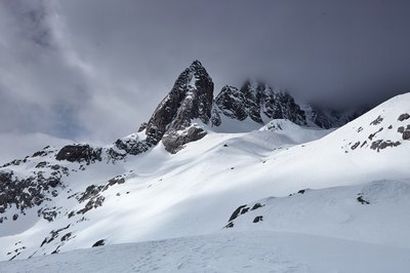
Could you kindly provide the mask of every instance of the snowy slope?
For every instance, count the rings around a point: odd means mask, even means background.
[[[84,164],[56,161],[52,153],[44,157],[28,158],[26,163],[16,166],[10,166],[14,171],[24,173],[45,160],[51,164],[58,163],[69,169],[71,175],[62,177],[63,186],[56,188],[58,196],[42,204],[58,212],[51,222],[37,215],[38,207],[29,208],[14,221],[10,219],[17,210],[7,211],[8,219],[0,225],[0,259],[23,258],[90,247],[101,239],[106,244],[113,244],[211,234],[223,231],[232,213],[238,206],[266,198],[270,196],[283,197],[277,204],[288,207],[288,215],[281,215],[282,222],[269,221],[267,216],[266,224],[245,226],[249,221],[242,217],[238,218],[235,228],[243,225],[251,230],[261,228],[271,230],[291,231],[317,235],[323,233],[329,237],[377,243],[387,251],[391,249],[385,245],[407,247],[410,243],[407,229],[409,222],[404,213],[409,206],[407,181],[410,177],[410,157],[406,156],[410,148],[410,141],[405,139],[410,119],[401,119],[402,115],[410,112],[410,93],[392,99],[339,129],[331,131],[300,126],[285,120],[274,120],[261,129],[245,133],[221,133],[209,131],[202,139],[187,144],[184,149],[175,154],[167,153],[161,143],[148,152],[113,161],[107,158],[88,165]],[[306,199],[285,197],[304,188],[325,189],[307,194]],[[365,189],[369,189],[370,206],[364,205],[357,201],[357,195]],[[267,203],[260,211],[267,215],[284,213],[276,210],[275,203]],[[371,223],[375,223],[378,210],[386,222],[378,228],[372,228]],[[391,196],[378,198],[377,190],[391,192]],[[312,218],[321,217],[326,219],[316,225]],[[299,209],[304,209],[306,215],[298,218]],[[379,146],[384,142],[397,144],[384,147]],[[360,146],[352,148],[359,140]],[[339,239],[329,243],[336,245]],[[386,183],[375,182],[385,179]],[[379,149],[371,147],[377,144]],[[330,214],[335,217],[327,219]],[[395,226],[387,225],[394,222]]]
[[[60,192],[58,197],[46,206],[59,208],[57,217],[50,224],[47,220],[37,218],[34,211],[29,210],[15,221],[11,221],[14,210],[8,212],[8,221],[4,221],[0,228],[1,244],[10,246],[3,254],[10,259],[17,253],[21,253],[18,259],[39,254],[90,246],[100,239],[107,239],[107,243],[127,242],[207,233],[219,230],[223,225],[230,210],[238,201],[233,198],[225,205],[226,201],[215,196],[224,194],[236,187],[235,179],[238,172],[235,168],[262,164],[262,158],[270,154],[273,149],[292,146],[299,141],[308,141],[326,134],[326,131],[299,127],[287,121],[279,120],[277,124],[288,125],[291,129],[287,135],[285,131],[276,132],[273,128],[241,134],[228,134],[210,133],[203,140],[189,144],[187,148],[174,155],[169,155],[161,145],[148,153],[130,158],[123,162],[108,165],[104,162],[92,164],[84,171],[75,172],[65,179],[66,190]],[[103,195],[104,199],[102,206],[84,213],[77,213],[83,209],[86,202],[78,202],[76,198],[85,194],[89,185],[99,185],[118,175],[122,175],[126,182],[112,185],[88,200],[92,201]],[[212,208],[219,203],[225,208],[220,211],[219,220],[213,218],[215,213],[200,215],[206,210]],[[24,165],[14,168],[23,172],[45,159],[32,158],[30,166]],[[16,252],[14,244],[22,240],[25,250]],[[67,168],[80,168],[77,163],[70,163]],[[63,236],[70,233],[69,240],[60,241]],[[215,198],[213,203],[207,204],[205,200]],[[18,230],[14,228],[17,222],[22,229]],[[10,236],[25,230],[26,231],[15,236]]]
[[[256,232],[248,233],[228,233],[194,237],[189,237],[160,241],[108,246],[84,250],[78,250],[61,254],[39,257],[21,261],[0,262],[1,272],[8,273],[24,272],[29,273],[58,272],[72,273],[83,272],[121,272],[125,273],[138,272],[183,272],[187,273],[198,272],[210,273],[219,272],[229,273],[244,272],[264,272],[323,273],[335,272],[342,273],[386,273],[390,272],[401,273],[407,273],[410,266],[410,249],[382,246],[359,242],[329,238],[320,236],[313,236],[280,232]]]
[[[410,206],[410,181],[388,181],[384,180],[361,185],[337,187],[316,190],[304,189],[285,197],[270,197],[242,205],[235,210],[225,228],[237,231],[249,231],[262,230],[283,231],[323,236],[336,237],[349,240],[362,241],[384,245],[388,245],[406,248],[410,248],[410,232],[405,227],[410,226],[410,216],[407,211]]]

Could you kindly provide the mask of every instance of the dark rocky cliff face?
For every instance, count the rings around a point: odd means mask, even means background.
[[[264,124],[264,120],[279,119],[288,119],[295,123],[302,125],[306,125],[306,119],[304,111],[300,107],[288,93],[281,91],[275,91],[270,87],[262,83],[247,81],[240,90],[231,86],[224,86],[221,91],[215,99],[215,103],[218,109],[213,118],[213,126],[219,126],[220,122],[218,117],[222,114],[230,118],[242,121],[248,117],[257,123]]]
[[[213,99],[213,90],[214,86],[212,80],[205,69],[199,61],[195,61],[179,75],[172,89],[157,107],[145,128],[148,142],[155,145],[162,140],[165,147],[169,152],[174,153],[186,143],[202,138],[207,133],[199,126],[193,124],[193,120],[199,120],[206,124],[210,122]]]
[[[219,94],[215,100],[215,104],[217,105],[224,115],[230,118],[240,120],[240,121],[245,119],[248,117],[248,113],[244,94],[239,90],[235,87],[231,86],[224,86]]]
[[[302,106],[297,104],[292,96],[286,92],[279,90],[274,90],[266,84],[254,81],[248,81],[239,89],[233,86],[224,86],[215,99],[212,115],[212,125],[217,127],[222,125],[223,121],[222,117],[224,116],[234,120],[242,121],[248,118],[262,125],[273,119],[286,119],[300,125],[314,125],[326,129],[340,127],[356,118],[366,112],[367,108],[344,111],[337,111],[332,109],[328,109],[314,105],[304,105],[302,110]]]

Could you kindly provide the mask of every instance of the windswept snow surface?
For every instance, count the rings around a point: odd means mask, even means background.
[[[84,250],[77,250],[61,254],[33,258],[28,260],[5,262],[0,263],[0,272],[5,273],[33,273],[56,272],[67,273],[90,272],[108,273],[117,272],[127,273],[136,272],[172,272],[235,273],[240,272],[275,273],[283,273],[287,272],[302,273],[407,273],[410,266],[410,249],[382,246],[318,236],[280,232],[259,232],[217,234],[132,244],[115,245]]]

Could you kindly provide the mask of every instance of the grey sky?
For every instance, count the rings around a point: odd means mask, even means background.
[[[275,86],[287,89],[297,97],[337,107],[347,107],[365,103],[374,104],[401,92],[410,91],[410,1],[401,0],[298,0],[252,0],[202,0],[150,1],[121,0],[0,0],[0,133],[15,133],[22,134],[39,132],[67,138],[88,139],[104,142],[132,132],[142,121],[146,120],[162,97],[169,91],[178,74],[195,59],[200,59],[214,80],[217,93],[224,84],[240,85],[248,76],[263,79]]]

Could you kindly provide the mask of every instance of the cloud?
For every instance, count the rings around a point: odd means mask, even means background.
[[[43,2],[34,0],[27,5],[26,1],[1,1],[0,32],[2,36],[2,41],[0,45],[0,71],[1,125],[0,132],[18,131],[23,132],[48,131],[55,134],[61,133],[55,127],[62,123],[74,123],[75,116],[71,114],[83,106],[83,102],[86,101],[87,94],[84,87],[86,83],[80,72],[65,62],[58,46],[53,39],[53,34],[48,21],[49,12]],[[75,135],[75,130],[66,133]]]
[[[69,0],[4,0],[0,5],[0,132],[32,133],[37,132],[73,139],[106,142],[134,131],[141,122],[146,120],[162,98],[171,88],[178,74],[194,59],[200,59],[214,79],[217,93],[224,84],[240,85],[247,77],[260,78],[276,86],[287,89],[298,97],[337,107],[377,103],[398,93],[410,90],[410,63],[408,27],[410,22],[407,12],[410,6],[408,1],[361,0],[331,1],[319,0],[309,1],[295,0],[277,1],[213,0],[201,1]]]
[[[54,2],[40,0],[28,1],[1,1],[0,16],[0,32],[3,38],[0,47],[0,57],[2,61],[0,65],[0,132],[30,133],[39,132],[61,137],[79,140],[110,141],[114,138],[135,130],[136,120],[129,94],[135,86],[116,79],[115,73],[104,72],[104,67],[100,72],[95,68],[98,63],[89,63],[81,59],[72,46],[72,42],[66,34],[66,27],[60,15]]]
[[[410,8],[409,1],[362,0],[332,1],[319,0],[309,1],[228,1],[193,1],[181,0],[177,2],[163,1],[138,1],[124,0],[117,2],[102,0],[89,0],[85,6],[83,0],[61,1],[61,9],[71,33],[77,52],[85,59],[98,65],[100,72],[114,76],[115,80],[138,83],[137,93],[150,95],[157,103],[159,94],[165,94],[179,72],[193,59],[198,58],[206,65],[218,88],[227,83],[237,85],[250,76],[264,79],[309,100],[317,100],[323,103],[344,106],[354,103],[375,103],[387,98],[398,92],[409,91],[410,81],[406,74],[410,67],[410,56],[407,52],[410,42],[407,32],[410,21],[406,11]],[[112,74],[113,66],[118,73]]]
[[[38,133],[28,133],[24,134],[16,133],[0,133],[0,166],[15,159],[22,159],[26,156],[31,156],[35,152],[40,150],[46,146],[58,147],[72,143],[72,141],[67,139],[57,138],[46,134]]]

